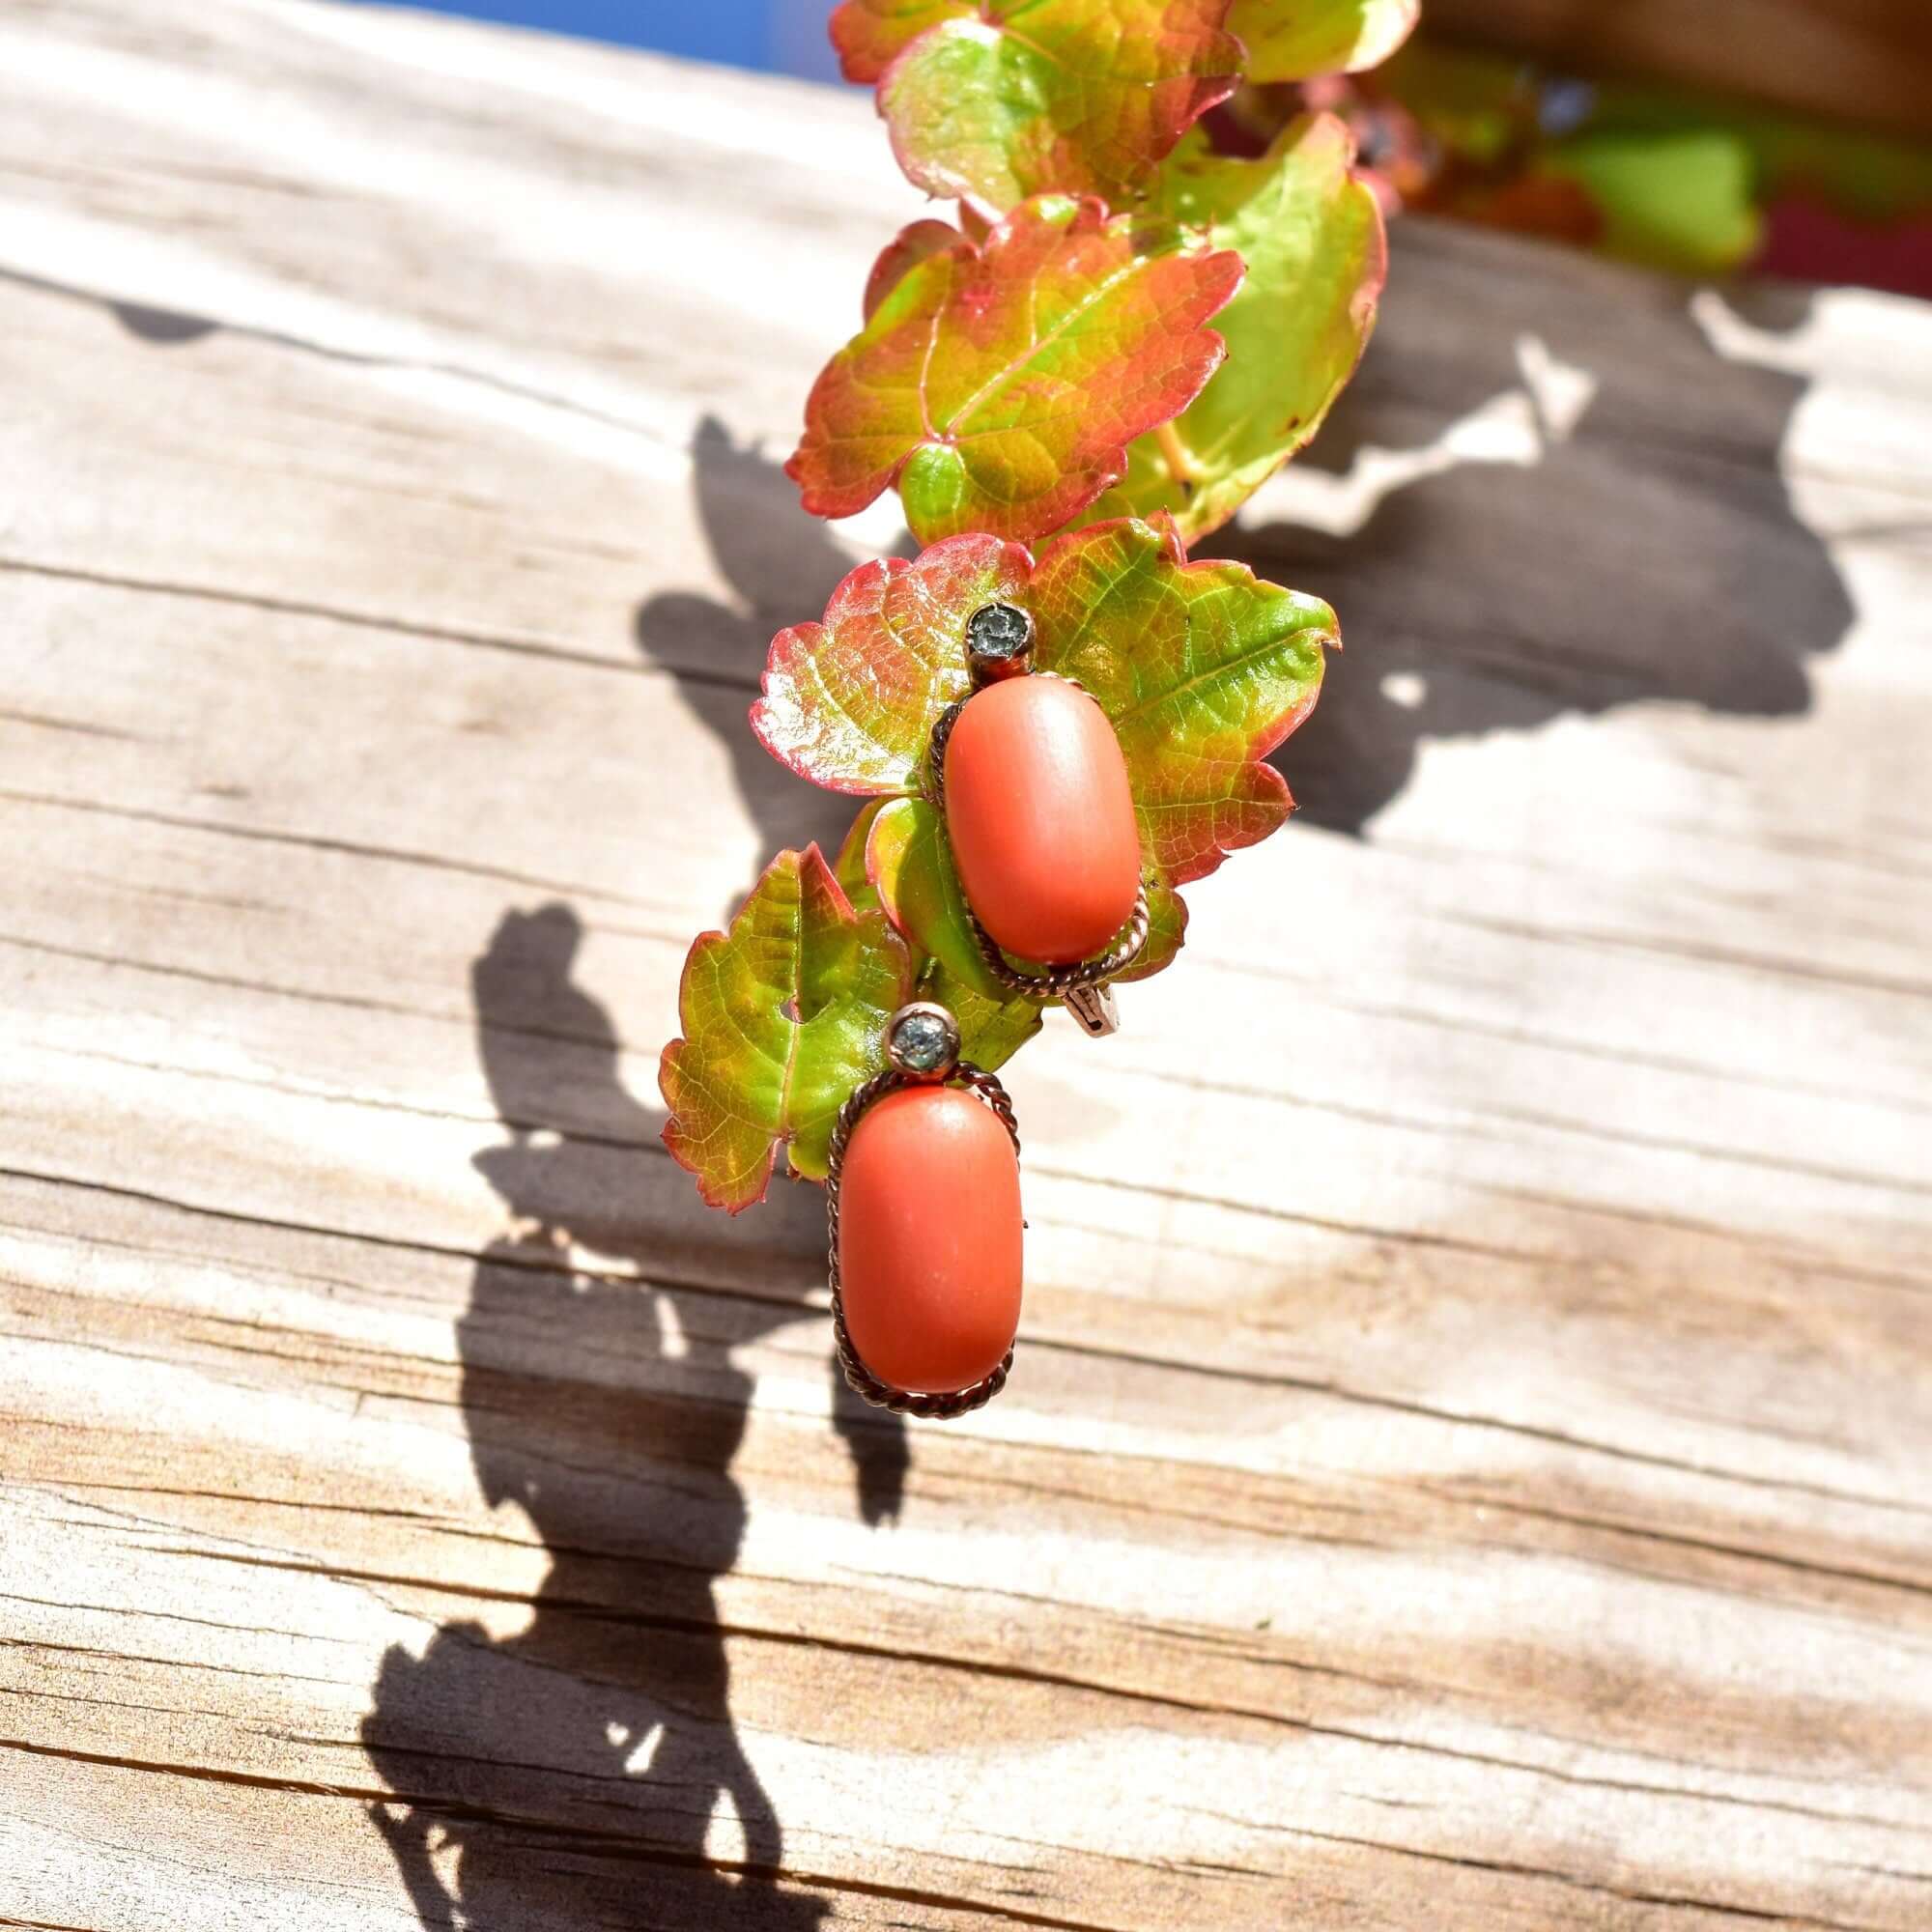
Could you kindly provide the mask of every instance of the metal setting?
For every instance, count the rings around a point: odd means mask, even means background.
[[[893,1067],[915,1083],[941,1084],[951,1077],[958,1063],[961,1041],[958,1023],[950,1009],[936,1002],[919,1001],[902,1006],[892,1016],[886,1027],[886,1051]]]
[[[1040,1001],[1064,1000],[1088,1034],[1098,1037],[1118,1030],[1118,1012],[1111,998],[1076,1001],[1085,990],[1099,988],[1132,965],[1147,946],[1151,916],[1146,885],[1143,879],[1131,915],[1105,954],[1034,973],[1017,968],[985,928],[962,892],[961,897],[968,923],[988,973],[1010,992]],[[933,725],[928,751],[930,801],[943,819],[945,811],[945,755],[956,721],[968,698],[951,704]],[[1058,676],[1051,672],[1034,672],[1041,676]]]
[[[968,617],[965,632],[969,669],[977,685],[1030,671],[1035,637],[1033,618],[1024,608],[998,600],[980,607]]]
[[[1112,984],[1103,984],[1074,988],[1065,996],[1065,1009],[1091,1037],[1103,1037],[1118,1031],[1120,1023],[1118,1007]]]
[[[907,1391],[882,1381],[866,1367],[853,1346],[843,1312],[838,1236],[840,1180],[848,1144],[864,1112],[886,1094],[909,1087],[937,1084],[957,1085],[974,1093],[996,1116],[1008,1131],[1017,1157],[1021,1144],[1010,1098],[996,1075],[961,1060],[941,1082],[889,1067],[854,1091],[840,1110],[830,1142],[826,1182],[829,1287],[838,1358],[848,1386],[866,1402],[895,1413],[935,1420],[953,1419],[985,1406],[1007,1383],[1014,1353],[1010,1347],[1000,1364],[980,1381],[959,1391],[933,1393]],[[923,1003],[900,1012],[923,1009]]]

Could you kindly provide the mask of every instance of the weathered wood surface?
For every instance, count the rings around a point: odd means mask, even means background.
[[[1015,1065],[1033,1224],[1027,1341],[1010,1392],[979,1419],[906,1435],[833,1400],[813,1194],[714,1219],[658,1148],[654,1069],[687,937],[728,910],[773,845],[837,833],[841,813],[759,754],[741,718],[769,630],[810,611],[866,537],[811,527],[771,465],[904,196],[862,100],[384,13],[228,0],[19,1],[0,13],[0,1041],[1,1921],[102,1932],[861,1925],[1693,1931],[1769,1924],[1910,1932],[1932,1921],[1932,1241],[1927,1212],[1932,312],[1881,297],[1707,294],[1479,235],[1406,226],[1381,336],[1322,453],[1257,509],[1242,554],[1338,602],[1350,645],[1286,764],[1303,819],[1198,891],[1189,952],[1101,1047],[1059,1028]]]

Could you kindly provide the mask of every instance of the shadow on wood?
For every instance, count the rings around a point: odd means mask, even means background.
[[[1837,646],[1855,612],[1827,545],[1794,511],[1778,454],[1805,384],[1790,374],[1719,355],[1684,302],[1653,309],[1612,344],[1571,346],[1564,315],[1490,318],[1481,338],[1431,353],[1434,319],[1395,304],[1362,374],[1297,466],[1297,485],[1320,476],[1316,518],[1229,527],[1203,542],[1202,555],[1231,555],[1335,604],[1349,648],[1331,661],[1320,706],[1277,757],[1307,821],[1357,835],[1406,786],[1423,742],[1535,728],[1561,717],[1658,699],[1773,719],[1810,708],[1809,657]],[[854,560],[800,506],[781,469],[707,417],[694,444],[696,489],[706,538],[738,604],[674,592],[648,600],[637,613],[640,647],[671,668],[693,712],[730,749],[738,789],[770,852],[813,838],[834,852],[852,815],[852,801],[801,783],[761,751],[744,722],[774,632],[815,615]],[[1696,395],[1694,421],[1679,425],[1654,418],[1660,358],[1680,362]],[[1749,323],[1781,332],[1804,322],[1810,298],[1797,290],[1760,289],[1749,296]]]
[[[781,628],[819,618],[832,592],[860,559],[839,546],[822,522],[808,515],[781,466],[751,445],[736,443],[716,416],[701,421],[693,444],[694,485],[699,518],[719,571],[736,593],[736,605],[682,592],[660,593],[639,607],[634,631],[646,658],[665,664],[694,713],[731,753],[736,788],[762,836],[763,857],[815,840],[834,857],[861,801],[809,784],[778,763],[753,737],[748,720],[772,639]]]
[[[1440,317],[1403,307],[1398,293],[1362,372],[1291,479],[1329,528],[1281,522],[1222,532],[1203,547],[1328,599],[1341,614],[1346,651],[1331,659],[1320,705],[1276,758],[1307,820],[1356,835],[1407,785],[1422,742],[1537,727],[1561,717],[1656,698],[1747,716],[1786,717],[1810,708],[1809,657],[1838,644],[1855,613],[1826,544],[1794,511],[1778,454],[1805,384],[1783,371],[1725,358],[1682,303],[1623,315],[1615,338],[1584,337],[1570,315],[1524,313],[1514,329],[1499,316],[1442,352]],[[1751,297],[1750,324],[1782,330],[1803,323],[1810,298],[1774,288]],[[1657,415],[1660,392],[1685,396],[1684,421]],[[1678,367],[1680,387],[1660,388],[1659,365]]]
[[[746,1500],[731,1473],[753,1386],[733,1351],[781,1323],[818,1316],[800,1300],[756,1298],[665,1281],[662,1254],[692,1245],[686,1233],[639,1224],[642,1163],[660,1164],[663,1116],[623,1093],[609,1015],[571,977],[582,928],[570,908],[553,903],[532,914],[507,913],[473,971],[480,1054],[510,1140],[475,1157],[520,1227],[479,1258],[469,1307],[458,1325],[463,1405],[478,1484],[490,1505],[520,1505],[551,1557],[527,1628],[499,1639],[470,1619],[439,1630],[421,1659],[393,1646],[383,1660],[362,1742],[397,1803],[374,1808],[424,1927],[656,1924],[801,1929],[820,1922],[821,1902],[775,1884],[783,1857],[782,1826],[735,1729],[714,1584],[738,1560]],[[838,1382],[834,1417],[853,1455],[861,1512],[875,1524],[896,1514],[908,1463],[902,1424],[866,1408]],[[557,1083],[603,1083],[608,1137],[550,1130]],[[817,1190],[779,1188],[769,1208],[800,1243],[810,1243],[822,1210]],[[706,1851],[719,1801],[727,1801],[744,1836],[743,1861]],[[584,1251],[642,1269],[646,1281],[582,1263]],[[690,1221],[706,1214],[690,1189]]]

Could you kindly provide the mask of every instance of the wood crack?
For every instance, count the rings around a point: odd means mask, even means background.
[[[1747,1906],[1678,1892],[1663,1892],[1622,1887],[1548,1866],[1452,1854],[1347,1834],[1291,1826],[1276,1826],[1266,1821],[1244,1821],[1253,1826],[1290,1835],[1478,1871],[1548,1881],[1569,1889],[1673,1911],[1697,1911],[1757,1923],[1819,1928],[1819,1932],[1886,1932],[1886,1928],[1864,1923]]]
[[[1642,1466],[1650,1466],[1764,1491],[1809,1495],[1828,1501],[1918,1516],[1932,1512],[1909,1502],[1686,1460],[1594,1439],[1547,1426],[1449,1409],[1413,1400],[1355,1389],[1340,1382],[1194,1361],[1048,1337],[1029,1337],[1029,1348],[1134,1364],[1158,1371],[1323,1396],[1350,1405],[1506,1435]],[[239,1224],[497,1266],[518,1267],[565,1277],[658,1286],[768,1306],[775,1301],[806,1311],[816,1304],[692,1279],[639,1274],[569,1264],[510,1250],[479,1250],[398,1236],[336,1229],[181,1201],[150,1190],[0,1165],[0,1178],[140,1201],[182,1212]]]
[[[446,377],[629,435],[687,461],[690,453],[683,445],[671,443],[641,423],[571,398],[470,365],[435,358],[397,356],[352,349],[220,316],[193,316],[181,319],[245,340],[347,366]],[[142,306],[131,298],[111,296],[103,292],[43,276],[10,266],[0,265],[0,280],[37,293],[111,311]]]
[[[437,854],[294,831],[195,818],[189,815],[0,787],[0,801],[147,824],[259,843],[282,845],[517,886],[555,896],[591,899],[625,905],[635,910],[655,910],[653,903],[583,882],[564,881]]]
[[[563,1613],[615,1628],[777,1646],[1073,1692],[1199,1718],[1242,1722],[1384,1750],[1406,1752],[1538,1778],[1579,1789],[1610,1791],[1692,1804],[1714,1804],[1754,1812],[1773,1812],[1920,1836],[1914,1826],[1865,1814],[1833,1810],[1778,1799],[1570,1772],[1530,1760],[1298,1717],[1264,1706],[1184,1697],[1171,1692],[1006,1662],[740,1622],[619,1609],[604,1602],[547,1591],[511,1591],[435,1578],[305,1563],[290,1558],[176,1546],[167,1554],[484,1602],[520,1604],[550,1614]],[[1285,1657],[1265,1660],[1296,1672],[1390,1688],[1386,1680]],[[300,1741],[320,1748],[355,1748],[342,1740],[309,1736]],[[590,1682],[579,1672],[533,1660],[529,1666]]]
[[[584,668],[635,678],[667,677],[678,682],[758,695],[759,680],[702,666],[676,666],[640,656],[628,658],[581,650],[532,639],[435,624],[400,614],[364,612],[342,607],[203,583],[193,583],[58,565],[0,554],[0,571],[131,593],[215,604],[268,614],[316,620],[378,634],[493,650],[561,666]],[[134,738],[134,734],[76,723],[64,727],[114,738]],[[18,715],[26,722],[56,727],[62,722],[1,712],[0,717]]]
[[[630,1833],[582,1825],[565,1826],[537,1815],[374,1785],[327,1782],[165,1760],[145,1759],[0,1736],[0,1750],[108,1769],[301,1796],[345,1800],[379,1809],[406,1806],[449,1822],[496,1826],[522,1832],[554,1847],[586,1849],[598,1855],[632,1861],[760,1879],[943,1910],[966,1911],[1043,1932],[1131,1932],[1131,1928],[1040,1913],[930,1889],[888,1886],[819,1871],[711,1858],[651,1845]]]

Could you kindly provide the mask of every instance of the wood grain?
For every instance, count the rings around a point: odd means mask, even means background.
[[[1302,819],[1199,889],[1182,967],[1125,997],[1126,1032],[1099,1047],[1059,1025],[1015,1066],[1031,1221],[1027,1331],[1011,1389],[977,1419],[907,1433],[834,1396],[813,1192],[726,1223],[660,1151],[654,1073],[688,937],[724,918],[772,847],[838,833],[843,812],[759,753],[742,721],[766,641],[894,526],[813,527],[774,468],[879,240],[910,206],[863,100],[399,14],[236,0],[30,0],[0,14],[0,807],[10,885],[0,916],[0,1923],[129,1932],[166,1928],[975,1926],[1913,1932],[1932,1911],[1931,895],[1932,312],[1866,294],[1696,291],[1496,238],[1405,224],[1384,325],[1347,409],[1231,544],[1340,607],[1349,642],[1315,719],[1283,753]]]

